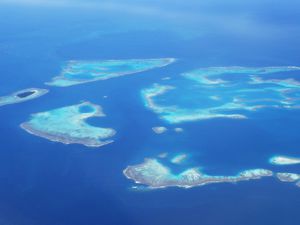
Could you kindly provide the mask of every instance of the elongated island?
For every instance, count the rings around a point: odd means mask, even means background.
[[[269,162],[274,165],[289,165],[300,164],[300,158],[291,157],[287,156],[275,156],[271,158],[270,158]]]
[[[182,172],[178,174],[174,174],[171,170],[157,159],[155,158],[148,158],[142,163],[137,165],[129,166],[123,171],[124,174],[127,178],[135,181],[135,183],[145,185],[150,188],[156,189],[159,188],[174,187],[189,188],[197,186],[201,186],[214,183],[233,183],[250,180],[257,179],[264,177],[272,176],[273,175],[272,171],[263,169],[256,169],[246,170],[240,173],[235,176],[211,176],[203,173],[197,168],[187,168]]]
[[[173,58],[160,58],[156,59],[137,59],[115,60],[104,60],[94,61],[74,60],[68,61],[62,66],[62,70],[60,74],[52,79],[53,80],[45,84],[53,86],[65,87],[84,83],[91,82],[99,80],[104,80],[116,77],[123,76],[145,71],[152,69],[166,66],[174,62],[176,60]]]
[[[48,90],[46,89],[34,88],[30,88],[26,89],[18,91],[6,96],[0,97],[0,106],[2,106],[10,104],[14,104],[23,102],[31,100],[42,96],[48,93]]]

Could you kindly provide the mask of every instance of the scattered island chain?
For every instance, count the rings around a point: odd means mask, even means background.
[[[280,73],[284,74],[293,71],[299,71],[300,67],[289,66],[285,67],[261,67],[257,68],[239,67],[209,67],[183,73],[179,77],[164,79],[141,91],[142,100],[145,106],[160,117],[166,124],[176,124],[194,121],[219,118],[238,119],[247,119],[254,113],[263,109],[276,109],[295,110],[300,108],[300,82],[292,78],[277,79],[265,79],[263,75],[269,75]],[[182,153],[168,159],[168,153],[163,153],[157,158],[149,158],[140,164],[128,166],[123,172],[126,177],[139,184],[144,185],[151,189],[173,187],[188,188],[216,183],[234,183],[244,181],[255,180],[267,177],[276,176],[280,181],[295,183],[300,187],[300,173],[280,172],[275,173],[270,170],[258,168],[242,171],[233,176],[218,176],[205,174],[199,167],[183,167],[181,172],[175,173],[167,165],[168,163],[179,166],[188,159],[188,154]],[[79,104],[67,106],[43,112],[32,114],[28,121],[19,125],[25,130],[31,134],[56,142],[67,144],[80,144],[89,147],[98,147],[112,143],[116,133],[115,129],[92,126],[86,120],[93,117],[105,117],[101,106],[88,102],[83,102]],[[154,59],[101,60],[97,61],[88,61],[74,60],[65,62],[62,66],[61,73],[45,84],[50,86],[65,87],[139,73],[169,65],[175,62],[175,58],[159,58]],[[48,89],[28,88],[0,98],[0,106],[24,102],[38,98],[48,93]],[[268,161],[274,166],[284,166],[300,164],[300,158],[285,156],[274,156]],[[156,126],[151,129],[157,134],[164,134],[170,130],[164,126]],[[183,128],[176,127],[172,130],[177,133],[184,132]],[[235,76],[235,81],[230,77]],[[162,161],[169,159],[167,163]]]

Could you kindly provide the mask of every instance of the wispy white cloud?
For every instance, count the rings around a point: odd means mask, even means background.
[[[31,6],[48,7],[57,7],[76,8],[94,10],[103,10],[119,12],[126,13],[155,16],[166,17],[170,18],[184,15],[184,14],[183,12],[175,12],[171,10],[167,10],[162,7],[156,4],[155,5],[151,5],[143,3],[137,3],[130,1],[126,0],[122,1],[95,1],[65,0],[0,0],[0,4],[15,5]],[[191,15],[186,15],[184,16],[190,16]]]
[[[205,3],[199,4],[199,1],[187,0],[186,4],[190,4],[189,9],[193,8],[193,3],[196,6],[194,10],[189,10],[184,7],[180,7],[181,1],[173,0],[173,6],[169,0],[161,0],[161,4],[157,1],[149,2],[150,1],[125,0],[121,1],[115,0],[110,1],[104,0],[99,1],[85,0],[0,0],[0,4],[20,5],[46,7],[56,7],[75,8],[83,10],[91,10],[102,11],[120,14],[128,14],[140,17],[147,17],[169,23],[177,24],[190,27],[192,29],[199,29],[198,33],[205,32],[205,30],[218,30],[222,32],[226,32],[249,37],[267,38],[271,35],[281,35],[288,31],[298,31],[300,30],[299,26],[287,25],[283,29],[282,25],[266,22],[256,15],[248,12],[246,13],[242,10],[237,10],[240,7],[239,0],[228,0],[227,4],[236,5],[237,9],[233,10],[227,5],[227,8],[221,8],[215,7],[219,4],[224,5],[220,0],[212,0],[211,4]],[[260,0],[265,3],[267,3],[271,0]],[[177,7],[173,7],[175,3]],[[293,2],[295,0],[288,0]]]

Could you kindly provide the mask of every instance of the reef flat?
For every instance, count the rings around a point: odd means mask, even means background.
[[[258,76],[256,75],[263,75],[283,72],[294,71],[300,70],[300,67],[293,66],[277,67],[241,67],[235,66],[233,67],[211,67],[198,69],[190,72],[184,73],[183,76],[189,79],[197,81],[199,83],[209,84],[213,85],[218,84],[226,84],[228,81],[225,77],[228,76],[237,74],[242,77],[245,75],[250,77],[253,82],[253,77],[259,78],[263,83],[270,83],[269,81],[265,81]],[[223,77],[225,78],[224,80]],[[276,80],[279,81],[281,80]]]
[[[49,92],[48,91],[47,89],[31,88],[29,88],[27,89],[21,90],[6,96],[0,97],[0,106],[19,103],[27,101],[40,97],[45,94]]]
[[[148,158],[142,163],[137,165],[129,166],[123,171],[124,174],[127,178],[135,181],[135,183],[145,185],[150,188],[156,189],[159,188],[174,187],[189,188],[197,186],[201,186],[209,184],[218,183],[234,183],[242,181],[246,181],[274,175],[271,171],[263,169],[256,169],[246,170],[240,173],[235,176],[211,176],[203,173],[197,168],[189,168],[178,174],[174,174],[171,170],[157,159],[155,158]]]
[[[174,62],[176,60],[173,58],[161,58],[157,59],[141,59],[119,60],[113,60],[91,61],[77,61],[75,60],[66,62],[63,66],[60,75],[53,78],[52,81],[45,83],[48,85],[63,87],[65,87],[85,83],[100,80],[104,80],[116,77],[132,74],[145,71],[152,69],[166,66]]]
[[[164,80],[154,84],[148,88],[144,88],[141,93],[145,106],[157,114],[164,120],[170,123],[179,123],[191,121],[219,118],[242,119],[246,119],[254,113],[260,110],[273,109],[284,109],[289,110],[296,109],[300,109],[300,82],[290,77],[290,72],[299,71],[300,67],[287,66],[289,67],[264,67],[258,68],[236,67],[218,67],[204,68],[182,74],[178,78],[174,77],[170,80]],[[273,80],[272,76],[279,77]]]
[[[105,115],[102,111],[101,107],[97,105],[93,104],[89,102],[83,102],[83,103],[75,105],[63,107],[45,112],[37,113],[32,115],[29,121],[21,124],[21,127],[28,132],[35,135],[48,139],[52,141],[59,142],[66,144],[82,144],[89,147],[98,147],[107,144],[111,143],[114,141],[109,139],[115,135],[115,130],[110,128],[105,128],[95,127],[90,125],[85,121],[89,118],[94,117],[104,117]]]
[[[285,156],[275,156],[271,158],[270,158],[269,162],[274,165],[289,165],[300,164],[300,158],[297,158]]]

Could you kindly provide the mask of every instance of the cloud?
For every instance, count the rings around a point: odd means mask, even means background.
[[[137,3],[134,1],[127,0],[121,1],[92,1],[70,0],[0,0],[0,4],[26,6],[52,7],[78,8],[82,9],[97,10],[102,10],[120,12],[125,13],[156,16],[157,15],[165,17],[174,17],[179,16],[178,13],[173,12],[169,10],[164,9],[161,4],[150,4],[140,3],[144,1]]]
[[[125,0],[121,1],[115,0],[110,1],[104,0],[99,1],[85,0],[0,0],[0,4],[21,5],[27,6],[50,7],[64,7],[69,9],[74,8],[74,9],[110,12],[112,16],[116,14],[120,15],[125,14],[131,15],[138,18],[149,18],[162,23],[171,24],[173,27],[180,26],[188,27],[196,33],[200,34],[208,31],[229,32],[227,33],[243,36],[265,38],[276,35],[283,35],[287,32],[296,31],[300,30],[299,26],[291,23],[280,24],[273,20],[268,20],[269,12],[271,10],[271,16],[276,16],[276,11],[267,7],[277,7],[269,0],[254,1],[251,3],[240,4],[240,0],[228,0],[225,5],[223,1],[218,0],[204,1],[188,0],[184,2],[176,0],[162,0],[158,1],[154,0],[150,2],[141,0]],[[296,2],[293,0],[288,0],[292,3]],[[288,3],[286,7],[291,7]],[[258,14],[257,11],[262,13]]]

